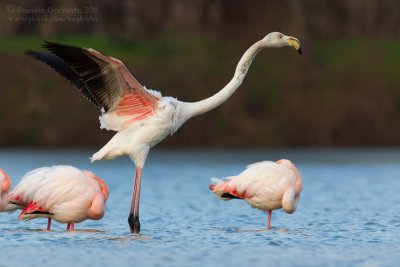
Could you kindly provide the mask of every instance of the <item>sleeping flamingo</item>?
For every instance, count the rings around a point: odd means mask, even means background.
[[[140,233],[139,209],[140,193],[142,170],[150,149],[166,137],[176,132],[181,125],[192,117],[206,112],[218,106],[228,99],[237,89],[241,84],[256,54],[265,47],[275,47],[292,46],[301,54],[299,39],[276,32],[272,32],[254,44],[244,53],[237,66],[233,78],[224,88],[214,95],[201,101],[191,103],[179,101],[175,98],[162,96],[159,92],[147,89],[136,80],[120,60],[105,55],[91,48],[83,48],[45,42],[43,47],[51,53],[28,51],[27,54],[47,64],[68,80],[90,101],[101,109],[100,124],[103,129],[118,131],[107,144],[91,157],[91,161],[110,159],[125,155],[129,156],[136,166],[136,170],[130,210],[128,220],[131,232]]]
[[[282,159],[276,162],[268,161],[261,162],[250,165],[239,175],[227,177],[225,181],[215,178],[211,180],[215,183],[211,183],[209,187],[211,191],[215,193],[216,197],[223,200],[239,199],[243,199],[253,207],[264,211],[268,211],[268,216],[266,229],[270,229],[272,210],[283,208],[284,211],[290,214],[295,212],[303,186],[301,175],[298,170],[290,160]]]
[[[2,211],[4,209],[8,202],[8,198],[9,192],[11,186],[11,182],[9,177],[7,173],[4,170],[0,169],[0,211]]]
[[[83,171],[71,166],[61,166],[45,167],[39,168],[27,173],[21,180],[10,194],[9,199],[9,204],[6,206],[5,211],[10,211],[18,209],[22,209],[19,219],[28,220],[41,217],[48,218],[47,230],[51,230],[51,218],[61,223],[67,223],[67,230],[74,230],[74,224],[89,219],[98,220],[102,218],[104,214],[105,205],[109,194],[106,184],[98,177],[90,171],[84,170]]]

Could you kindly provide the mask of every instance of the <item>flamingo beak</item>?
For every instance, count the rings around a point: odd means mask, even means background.
[[[299,40],[296,38],[291,36],[287,36],[286,39],[287,42],[289,46],[293,47],[301,56],[303,54],[300,44]]]

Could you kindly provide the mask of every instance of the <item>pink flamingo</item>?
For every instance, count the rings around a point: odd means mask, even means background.
[[[10,194],[8,204],[4,211],[10,211],[18,209],[22,209],[19,219],[28,220],[41,217],[48,218],[47,230],[51,230],[51,218],[61,223],[67,223],[67,230],[74,230],[74,224],[88,219],[99,220],[104,216],[104,212],[105,206],[109,193],[107,186],[102,180],[90,171],[84,170],[83,171],[71,166],[55,166],[39,168],[27,173],[16,186]]]
[[[162,96],[159,92],[147,89],[136,80],[120,60],[105,55],[93,49],[76,47],[45,42],[43,47],[51,53],[28,51],[27,54],[47,64],[68,80],[90,101],[99,107],[102,113],[100,120],[101,128],[118,131],[107,144],[91,157],[92,162],[105,159],[112,159],[124,155],[128,155],[135,165],[136,169],[131,205],[128,220],[131,232],[140,233],[139,209],[140,193],[142,170],[150,149],[166,137],[176,132],[181,125],[192,117],[206,112],[218,106],[228,99],[237,89],[241,84],[256,54],[265,47],[275,47],[292,46],[301,54],[299,39],[276,32],[272,32],[254,44],[244,53],[237,66],[233,78],[224,88],[214,95],[204,100],[192,103],[179,101],[175,98]]]
[[[213,182],[209,187],[211,191],[215,193],[216,197],[223,200],[239,199],[243,199],[253,207],[264,211],[268,211],[267,229],[270,229],[272,210],[283,208],[284,211],[290,214],[295,212],[303,186],[301,175],[297,169],[291,161],[285,159],[281,159],[276,162],[266,161],[253,164],[248,166],[243,172],[236,176],[227,177],[225,181],[215,178],[212,179]]]
[[[8,196],[11,185],[11,181],[8,175],[4,170],[0,169],[0,211],[2,211],[6,206],[8,202]]]

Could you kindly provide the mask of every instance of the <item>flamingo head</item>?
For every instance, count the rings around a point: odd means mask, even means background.
[[[88,170],[83,170],[83,173],[87,176],[97,181],[100,187],[102,193],[103,193],[105,200],[107,200],[109,195],[109,191],[107,186],[104,181],[97,176],[92,172]]]
[[[269,47],[279,47],[290,46],[294,48],[300,54],[302,54],[302,51],[299,40],[296,38],[291,36],[287,36],[279,32],[272,32],[267,35],[261,40],[262,46]]]
[[[303,188],[302,177],[299,171],[293,163],[289,160],[285,159],[282,159],[275,162],[278,164],[284,166],[288,168],[294,172],[296,176],[297,179],[296,186],[297,195],[298,193],[299,195]]]
[[[3,180],[2,188],[0,188],[1,191],[4,192],[9,192],[9,191],[11,187],[11,181],[8,175],[4,170],[0,169],[0,181]]]
[[[105,203],[107,200],[109,195],[109,191],[106,185],[102,179],[101,179],[92,172],[87,170],[83,170],[83,172],[86,176],[91,178],[93,179],[99,184],[101,192],[98,192],[94,195],[92,203],[90,207],[87,212],[88,212],[88,218],[95,220],[97,220],[101,219],[104,215],[105,207]]]

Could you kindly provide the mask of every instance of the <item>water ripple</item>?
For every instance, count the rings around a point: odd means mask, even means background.
[[[400,215],[397,208],[400,201],[400,165],[393,158],[400,159],[400,151],[389,153],[385,162],[384,151],[376,151],[365,155],[356,151],[337,152],[333,151],[301,151],[251,152],[164,151],[153,153],[144,171],[141,205],[142,235],[131,235],[127,223],[127,212],[129,208],[133,172],[132,165],[126,158],[92,165],[88,163],[89,151],[0,151],[0,166],[10,172],[14,186],[19,178],[32,168],[57,164],[71,164],[83,169],[91,169],[106,181],[110,189],[110,196],[105,217],[100,221],[87,221],[76,225],[76,231],[66,233],[65,226],[55,222],[52,231],[45,231],[47,220],[34,220],[26,222],[17,222],[15,213],[0,213],[0,241],[2,245],[0,266],[37,266],[41,265],[76,266],[110,265],[115,266],[201,266],[210,265],[237,266],[244,262],[251,262],[253,266],[322,266],[376,266],[396,266],[400,259]],[[290,158],[296,163],[303,174],[304,190],[296,213],[289,215],[281,211],[272,212],[272,230],[265,230],[266,214],[250,208],[247,204],[239,201],[220,202],[208,190],[209,177],[219,177],[240,172],[246,164],[262,160],[279,158]],[[375,162],[373,158],[379,156],[379,161]]]

